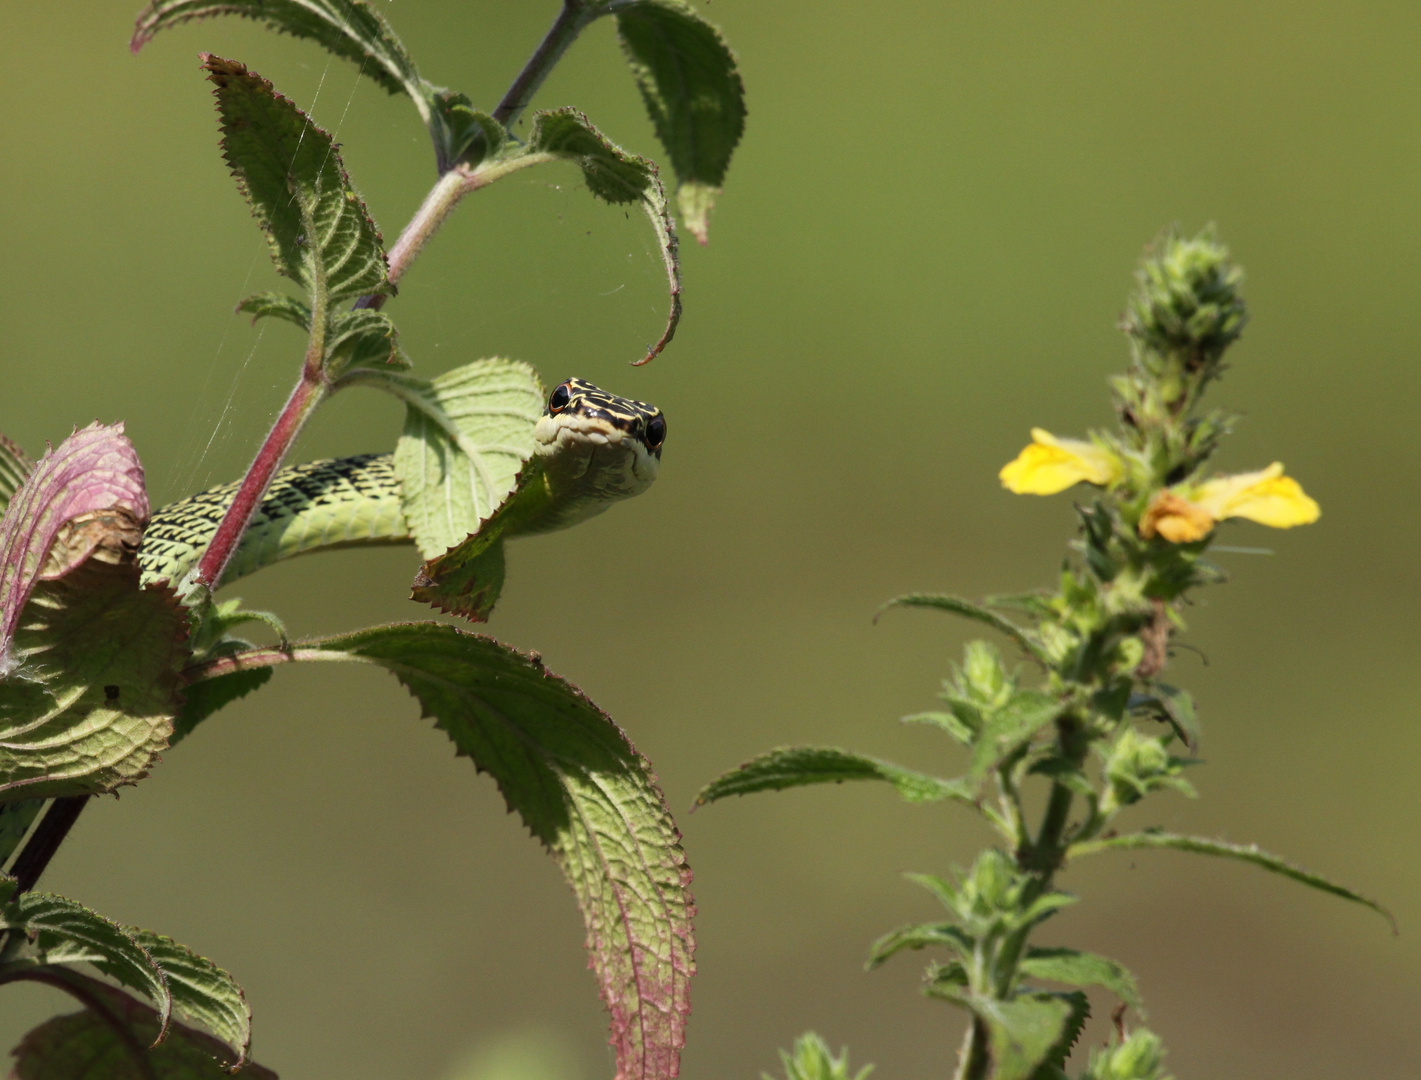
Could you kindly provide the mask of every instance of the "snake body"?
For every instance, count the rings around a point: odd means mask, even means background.
[[[534,465],[510,501],[506,536],[563,528],[608,509],[614,502],[645,491],[655,479],[667,426],[660,410],[646,403],[612,395],[581,379],[569,379],[554,389],[534,430]],[[277,561],[306,552],[362,545],[407,543],[414,540],[403,510],[401,489],[392,454],[366,454],[294,465],[278,471],[221,580],[224,585]],[[152,515],[137,557],[144,580],[181,581],[197,563],[240,486],[230,482],[163,507]]]

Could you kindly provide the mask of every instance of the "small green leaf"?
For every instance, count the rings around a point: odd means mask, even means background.
[[[1043,728],[1052,723],[1062,710],[1062,703],[1052,696],[1034,691],[1017,691],[1005,706],[992,712],[974,743],[968,778],[971,785],[978,785],[998,763],[1019,751]]]
[[[459,753],[493,776],[508,804],[557,860],[577,896],[587,929],[587,946],[609,1011],[618,1075],[626,1077],[674,1077],[684,1036],[693,946],[690,877],[677,830],[651,768],[614,722],[571,684],[545,670],[538,655],[524,655],[496,641],[444,625],[425,623],[386,626],[303,644],[293,652],[268,651],[270,661],[341,658],[379,664],[394,673],[453,742]]]
[[[11,897],[0,910],[0,927],[21,933],[27,939],[13,957],[0,967],[0,983],[17,977],[34,978],[37,970],[86,962],[118,982],[145,995],[157,1006],[161,1029],[167,1026],[172,1000],[162,969],[130,932],[77,903],[59,895],[30,892]],[[13,893],[14,880],[6,880],[6,893]]]
[[[902,717],[900,722],[907,724],[922,724],[934,726],[946,732],[959,742],[970,745],[975,737],[975,732],[956,715],[950,712],[931,711],[913,714]]]
[[[312,296],[334,301],[390,291],[381,237],[362,202],[352,188],[332,138],[289,100],[275,92],[272,84],[238,62],[203,53],[203,68],[216,89],[223,139],[223,154],[267,237],[277,270],[301,284]]]
[[[1089,1000],[1083,992],[1076,991],[1055,996],[1069,1003],[1071,1011],[1057,1040],[1041,1064],[1031,1075],[1031,1080],[1068,1080],[1063,1070],[1091,1015]]]
[[[411,585],[411,599],[431,605],[441,612],[462,617],[474,622],[486,622],[501,593],[505,577],[504,531],[499,522],[504,511],[500,510],[481,527],[479,531],[441,555],[424,563]]]
[[[684,223],[703,245],[707,241],[707,216],[723,183],[730,159],[743,133],[746,113],[743,86],[733,55],[718,29],[680,0],[638,0],[617,10],[619,36],[661,144],[667,151],[679,181],[678,202]]]
[[[166,1039],[160,1045],[152,1046],[160,1030],[159,1017],[150,1007],[108,984],[68,972],[61,987],[92,1006],[84,1011],[55,1017],[29,1032],[15,1049],[14,1080],[224,1080],[231,1075],[224,1063],[232,1056],[220,1041],[205,1033],[176,1022],[169,1023]],[[277,1080],[276,1073],[247,1061],[239,1075],[245,1080]]]
[[[914,607],[941,610],[981,623],[999,631],[1008,637],[1030,656],[1043,663],[1047,662],[1045,654],[1039,645],[1029,637],[1026,631],[987,608],[958,597],[948,595],[913,593],[893,598],[881,607],[875,617],[875,623],[883,612],[893,607]]]
[[[303,302],[283,293],[272,291],[266,291],[249,296],[237,305],[237,311],[252,314],[254,322],[259,319],[267,317],[278,318],[291,323],[308,332],[311,328],[311,314],[309,306]]]
[[[993,1065],[992,1080],[1029,1080],[1034,1070],[1048,1058],[1061,1039],[1074,1010],[1074,1003],[1062,995],[1020,995],[1009,1002],[968,993],[956,998],[988,1026]]]
[[[173,1009],[179,1017],[202,1024],[225,1043],[236,1055],[231,1067],[233,1071],[245,1065],[251,1039],[251,1013],[242,990],[230,974],[202,956],[166,937],[147,930],[131,927],[128,932],[162,970],[172,1001]]]
[[[1129,699],[1129,707],[1134,711],[1147,713],[1160,722],[1169,724],[1178,738],[1192,750],[1197,750],[1200,733],[1197,711],[1191,695],[1186,691],[1156,681],[1151,687],[1153,692],[1149,694],[1133,694]]]
[[[1173,1080],[1164,1073],[1163,1062],[1165,1054],[1162,1042],[1158,1036],[1146,1029],[1136,1029],[1122,1041],[1113,1037],[1108,1045],[1100,1050],[1092,1050],[1087,1070],[1081,1075],[1081,1080]]]
[[[1081,987],[1102,986],[1138,1011],[1142,1006],[1135,978],[1129,971],[1117,962],[1105,957],[1064,948],[1045,948],[1031,947],[1018,967],[1023,975]]]
[[[187,736],[204,720],[227,705],[265,684],[271,677],[271,668],[254,668],[233,672],[214,678],[187,684],[185,688],[185,700],[181,710],[174,722],[170,745],[174,745]]]
[[[460,92],[436,91],[432,98],[431,128],[436,131],[435,144],[440,174],[458,164],[474,167],[484,160],[497,154],[508,140],[508,131],[493,117],[474,108],[469,98]]]
[[[136,54],[158,31],[189,21],[219,15],[236,15],[261,21],[276,30],[318,42],[333,54],[356,63],[362,72],[392,94],[407,92],[423,112],[424,107],[424,87],[413,62],[390,27],[374,8],[361,0],[154,0],[139,14],[129,48]]]
[[[325,343],[327,371],[333,379],[351,369],[369,367],[403,370],[413,366],[398,344],[398,333],[392,319],[381,311],[365,308],[336,312],[331,315]]]
[[[19,446],[3,435],[0,435],[0,514],[4,511],[12,497],[35,467],[34,463]]]
[[[792,1052],[779,1051],[785,1074],[785,1080],[850,1080],[850,1070],[847,1047],[842,1049],[839,1055],[834,1055],[824,1040],[816,1032],[808,1032],[797,1039]],[[854,1074],[851,1080],[864,1080],[875,1067],[867,1064]],[[772,1080],[768,1074],[762,1073],[762,1080]]]
[[[870,949],[870,956],[865,966],[867,970],[873,970],[901,951],[908,950],[918,950],[929,947],[946,947],[961,955],[971,956],[974,941],[962,930],[952,924],[940,923],[906,926],[890,932],[874,942]]]
[[[533,368],[517,361],[496,358],[479,360],[452,370],[431,381],[396,373],[380,373],[377,381],[362,373],[356,377],[396,393],[407,405],[405,428],[395,450],[395,467],[400,483],[405,518],[425,559],[440,555],[476,532],[513,491],[522,465],[534,454],[533,430],[543,408],[543,388]]]
[[[945,780],[903,768],[888,762],[836,748],[798,747],[775,749],[759,756],[718,778],[701,790],[696,799],[697,807],[729,796],[815,784],[871,779],[888,781],[909,802],[929,802],[950,799],[972,802],[970,791],[959,782]]]
[[[1394,934],[1399,932],[1393,913],[1377,902],[1261,850],[1255,845],[1241,845],[1218,840],[1154,831],[1146,831],[1073,844],[1067,849],[1066,858],[1070,860],[1112,849],[1172,849],[1214,856],[1246,862],[1319,890],[1365,906],[1384,917],[1391,924]]]

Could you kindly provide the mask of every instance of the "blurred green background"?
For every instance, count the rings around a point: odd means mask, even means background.
[[[686,317],[670,351],[644,370],[626,366],[659,333],[666,297],[645,221],[593,202],[572,169],[524,173],[466,202],[389,305],[422,374],[495,353],[531,360],[550,382],[574,373],[664,407],[671,427],[661,482],[649,495],[573,531],[517,543],[492,633],[543,655],[612,713],[653,761],[678,814],[711,776],[762,749],[803,740],[845,745],[950,774],[959,761],[940,737],[895,721],[927,706],[968,631],[927,612],[869,619],[886,596],[921,588],[975,595],[1048,583],[1072,526],[1070,500],[1009,497],[994,477],[1036,424],[1066,435],[1110,420],[1103,381],[1127,356],[1115,326],[1140,249],[1165,224],[1216,224],[1245,267],[1253,321],[1214,400],[1248,416],[1219,465],[1240,470],[1282,459],[1325,509],[1318,526],[1282,534],[1242,525],[1225,542],[1273,547],[1276,557],[1222,556],[1235,580],[1200,597],[1187,642],[1171,673],[1198,696],[1205,725],[1199,802],[1162,795],[1138,821],[1258,843],[1392,904],[1402,937],[1365,911],[1251,870],[1177,854],[1110,855],[1072,869],[1063,884],[1084,896],[1044,937],[1113,954],[1135,970],[1180,1078],[1414,1077],[1420,1052],[1421,728],[1417,631],[1421,470],[1421,9],[1409,3],[889,3],[716,1],[705,8],[739,50],[752,113],[705,250],[685,243]],[[256,1008],[256,1057],[291,1079],[598,1080],[612,1071],[571,894],[495,792],[378,672],[281,670],[266,691],[215,718],[138,787],[90,808],[45,881],[112,917],[168,932],[233,970]],[[243,59],[337,133],[354,179],[391,239],[432,182],[432,158],[413,110],[314,47],[232,19],[184,26],[132,58],[125,47],[138,0],[7,3],[1,49],[3,430],[35,453],[93,418],[126,420],[160,502],[239,475],[290,385],[302,344],[290,327],[253,328],[230,312],[242,295],[278,284],[259,235],[222,164],[199,50]],[[863,974],[868,940],[935,907],[899,873],[967,862],[986,838],[957,808],[901,806],[886,789],[849,787],[756,797],[681,816],[701,913],[687,1080],[750,1080],[808,1026],[894,1080],[947,1075],[961,1016],[917,996],[918,957]],[[492,106],[557,7],[464,0],[377,0],[429,76]],[[308,634],[426,615],[404,598],[417,557],[394,549],[295,561],[243,583],[241,594]],[[607,23],[577,43],[536,104],[577,104],[623,146],[660,153]],[[298,453],[308,458],[390,447],[401,420],[395,403],[355,391],[321,413]],[[63,1002],[46,992],[5,988],[0,1020],[4,1045]]]

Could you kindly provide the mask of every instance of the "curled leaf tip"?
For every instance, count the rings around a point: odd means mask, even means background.
[[[1043,429],[1032,428],[1032,440],[1013,461],[1002,468],[998,476],[1004,487],[1016,494],[1052,495],[1066,490],[1080,481],[1108,487],[1119,479],[1123,470],[1119,458],[1113,453],[1089,441],[1055,437]]]

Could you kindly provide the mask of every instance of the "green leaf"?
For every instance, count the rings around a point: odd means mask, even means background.
[[[136,54],[157,32],[184,22],[219,15],[236,15],[261,21],[276,30],[318,42],[333,54],[356,63],[362,72],[392,94],[406,92],[424,112],[424,88],[413,61],[389,26],[373,7],[361,0],[154,0],[139,14],[129,48]]]
[[[481,527],[480,531],[443,554],[424,563],[411,585],[411,600],[429,604],[442,612],[466,618],[474,622],[486,622],[501,593],[505,576],[505,557],[500,510]]]
[[[1316,889],[1362,905],[1383,916],[1391,924],[1394,935],[1399,932],[1394,916],[1388,909],[1371,899],[1296,866],[1253,845],[1241,845],[1218,840],[1154,831],[1147,831],[1072,844],[1067,850],[1066,858],[1070,860],[1112,849],[1172,849],[1214,856],[1246,862]]]
[[[873,970],[901,951],[908,950],[918,950],[929,947],[946,947],[961,955],[971,957],[974,942],[963,930],[951,924],[940,923],[905,926],[890,932],[874,942],[870,949],[870,956],[865,966],[867,970]]]
[[[1064,1067],[1091,1016],[1089,998],[1082,992],[1076,991],[1056,996],[1070,1004],[1071,1011],[1057,1040],[1041,1064],[1031,1075],[1031,1080],[1067,1080]]]
[[[1150,694],[1132,694],[1129,700],[1129,707],[1134,711],[1147,713],[1160,722],[1169,724],[1178,738],[1192,750],[1197,750],[1200,733],[1200,727],[1194,702],[1188,692],[1163,683],[1152,683]]]
[[[181,1017],[201,1024],[224,1042],[236,1055],[231,1067],[234,1071],[246,1063],[251,1037],[251,1013],[243,992],[232,976],[212,962],[170,939],[150,931],[130,926],[129,933],[162,970],[172,1001],[173,1010]]]
[[[325,345],[327,369],[332,379],[354,368],[374,367],[403,370],[413,366],[398,344],[398,333],[392,319],[381,311],[364,308],[351,310],[331,314]]]
[[[352,188],[332,138],[268,82],[239,63],[203,53],[203,68],[216,89],[223,139],[223,154],[267,237],[277,270],[301,284],[315,300],[315,308],[344,299],[390,291],[381,238],[363,203]]]
[[[140,464],[121,427],[94,425],[76,433],[42,459],[11,501],[0,524],[0,592],[4,634],[0,657],[0,794],[29,798],[109,791],[142,777],[166,743],[179,705],[178,670],[186,660],[187,616],[167,587],[140,588],[135,553],[149,512]]]
[[[16,1059],[12,1076],[17,1080],[223,1080],[231,1075],[224,1063],[231,1056],[222,1043],[207,1034],[177,1022],[169,1023],[166,1040],[151,1048],[161,1028],[156,1012],[115,987],[68,972],[62,987],[91,1006],[83,1011],[52,1018],[27,1034],[13,1052]],[[276,1073],[248,1061],[239,1075],[245,1080],[277,1080]]]
[[[640,203],[653,225],[669,283],[671,307],[663,334],[639,363],[649,362],[672,340],[681,314],[681,286],[677,236],[657,168],[650,160],[623,151],[598,131],[583,113],[571,107],[536,113],[533,117],[526,147],[499,165],[480,166],[493,173],[519,166],[519,159],[529,164],[542,160],[561,160],[577,164],[591,193],[613,205]]]
[[[722,185],[733,152],[743,133],[746,114],[743,85],[732,53],[718,29],[680,0],[639,0],[617,10],[619,36],[658,137],[667,151],[679,181],[678,202],[684,223],[703,245],[707,241],[707,216]]]
[[[291,659],[352,659],[381,665],[394,673],[452,740],[458,751],[494,777],[506,801],[557,860],[577,896],[587,929],[587,944],[611,1021],[620,1077],[674,1077],[683,1043],[692,960],[690,876],[676,827],[651,768],[613,721],[571,684],[545,670],[538,655],[524,655],[496,641],[445,625],[425,623],[380,627],[259,654],[273,664]]]
[[[946,732],[961,743],[970,745],[975,738],[975,732],[956,715],[950,712],[931,711],[907,715],[901,718],[900,722],[907,724],[922,724],[934,726]]]
[[[779,1051],[786,1080],[850,1080],[850,1069],[847,1048],[842,1048],[839,1055],[834,1055],[824,1040],[816,1032],[808,1032],[797,1039],[792,1052]],[[853,1074],[852,1080],[864,1080],[875,1067],[868,1064]],[[762,1080],[772,1080],[767,1074],[762,1073]]]
[[[888,762],[836,748],[814,747],[794,747],[771,750],[719,777],[701,790],[696,799],[697,807],[729,796],[815,784],[871,779],[889,781],[906,801],[917,803],[953,799],[972,802],[971,792],[959,782],[944,780],[900,767]]]
[[[1026,976],[1077,986],[1102,986],[1138,1011],[1142,1006],[1135,978],[1123,965],[1106,957],[1064,948],[1045,948],[1031,947],[1019,965],[1019,971]]]
[[[942,610],[987,625],[1008,637],[1030,656],[1046,664],[1046,656],[1038,644],[1029,637],[1026,631],[987,608],[964,599],[948,595],[913,593],[893,598],[881,607],[875,617],[875,623],[883,612],[893,607],[912,607]]]
[[[1091,1051],[1088,1068],[1081,1076],[1081,1080],[1172,1080],[1164,1073],[1163,1062],[1165,1052],[1160,1038],[1146,1029],[1136,1029],[1122,1041],[1114,1037],[1103,1049]]]
[[[247,297],[237,305],[237,311],[252,314],[253,322],[264,317],[275,317],[291,323],[308,332],[311,328],[311,314],[309,306],[303,302],[286,294],[273,291],[266,291]]]
[[[1005,706],[991,713],[974,744],[968,777],[970,785],[977,786],[999,762],[1013,755],[1024,746],[1044,727],[1052,723],[1062,710],[1062,703],[1052,696],[1034,691],[1017,691]]]
[[[0,514],[4,511],[12,497],[35,466],[33,462],[20,447],[5,436],[0,435]]]
[[[0,910],[0,927],[23,934],[25,940],[13,955],[7,947],[7,962],[0,966],[0,983],[17,977],[34,978],[37,970],[86,962],[118,982],[147,996],[157,1007],[161,1029],[167,1026],[172,1000],[164,975],[156,962],[130,932],[77,903],[61,896],[34,892],[13,896],[14,880],[3,881],[4,905]]]
[[[533,368],[517,361],[495,358],[479,360],[452,370],[431,381],[397,373],[383,374],[373,383],[393,392],[407,404],[405,427],[395,450],[395,470],[400,482],[404,515],[419,549],[426,558],[438,556],[476,532],[513,491],[522,465],[534,454],[533,430],[543,408],[543,388]]]
[[[966,1005],[988,1026],[994,1067],[993,1080],[1027,1080],[1038,1066],[1046,1061],[1065,1033],[1068,1021],[1074,1012],[1075,1002],[1063,995],[1019,995],[1013,1001],[1002,1001],[977,995],[966,995]]]
[[[187,736],[204,720],[227,705],[265,684],[271,677],[271,668],[256,668],[236,671],[218,677],[187,684],[185,688],[185,701],[174,723],[170,745],[174,745]]]
[[[474,108],[469,98],[465,94],[446,91],[436,91],[432,98],[431,129],[435,131],[436,153],[441,174],[457,164],[473,167],[502,150],[509,137],[506,128],[491,116]]]

